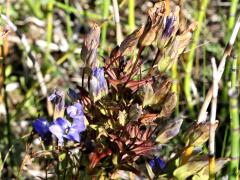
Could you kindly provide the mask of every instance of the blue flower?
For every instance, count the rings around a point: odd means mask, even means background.
[[[55,109],[60,115],[64,110],[65,101],[64,96],[64,92],[59,90],[54,90],[54,94],[53,92],[48,98],[55,106]]]
[[[60,146],[63,145],[64,139],[64,138],[70,140],[78,142],[80,142],[80,136],[79,134],[84,131],[85,131],[86,127],[84,123],[84,116],[82,115],[83,116],[79,116],[73,119],[73,123],[72,124],[67,120],[63,118],[60,117],[55,120],[50,126],[49,128],[50,132],[56,136],[58,140],[58,142]]]
[[[46,142],[49,142],[51,139],[51,134],[49,130],[49,122],[44,118],[39,118],[35,120],[32,124],[34,131],[38,133],[37,134]]]
[[[94,98],[94,102],[95,101],[99,99],[103,96],[107,94],[108,90],[107,82],[104,76],[104,69],[102,68],[98,68],[96,67],[92,69],[92,77],[90,83],[90,95]]]
[[[158,173],[166,167],[166,166],[165,162],[158,157],[159,158],[155,158],[149,161],[149,165],[150,165],[154,173]]]
[[[67,110],[67,114],[72,118],[73,118],[73,119],[78,117],[79,116],[83,116],[83,108],[82,104],[78,103],[73,104],[75,105],[69,106],[68,106],[66,110]]]

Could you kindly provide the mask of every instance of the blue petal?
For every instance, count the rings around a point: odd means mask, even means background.
[[[50,132],[57,137],[58,141],[61,143],[63,143],[64,139],[63,141],[64,132],[60,126],[55,124],[51,124],[49,128]]]
[[[71,126],[70,122],[63,118],[57,118],[50,126],[49,128],[50,132],[56,136],[58,140],[60,145],[63,144],[64,140],[63,138],[66,130]]]
[[[71,118],[75,118],[73,117],[77,115],[77,107],[73,106],[68,106],[67,109],[67,113]]]
[[[70,128],[70,129],[67,135],[64,135],[64,136],[66,139],[78,142],[80,142],[80,137],[79,133],[76,129]]]
[[[64,118],[58,117],[60,118],[58,118],[52,123],[59,126],[59,128],[60,126],[63,131],[64,131],[71,126],[71,123],[67,120]]]
[[[86,127],[84,121],[84,116],[83,115],[81,116],[76,116],[73,120],[73,121],[72,125],[70,129],[74,129],[78,132],[80,132],[78,133],[82,132],[86,130]]]
[[[155,158],[149,161],[149,164],[154,172],[156,172],[160,171],[164,169],[166,165],[165,162],[158,157],[159,158]]]
[[[49,132],[49,125],[48,121],[44,118],[40,118],[36,120],[35,120],[32,125],[35,131],[43,138],[46,138],[44,137],[48,136]]]
[[[72,118],[74,118],[76,116],[83,115],[83,108],[81,104],[79,103],[75,103],[74,105],[70,106],[67,107],[67,114]]]

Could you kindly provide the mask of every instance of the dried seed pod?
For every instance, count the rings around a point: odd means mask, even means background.
[[[188,130],[184,136],[184,140],[186,144],[186,146],[200,146],[202,145],[208,140],[209,136],[209,130],[211,123],[206,121],[207,122],[199,123],[201,124],[196,124],[193,126],[192,126],[190,130]],[[216,121],[214,127],[214,129],[216,129],[218,125],[218,123],[220,122]]]
[[[180,130],[181,124],[182,126],[183,119],[181,118],[182,119],[177,119],[167,122],[165,126],[163,126],[161,131],[159,132],[157,136],[156,141],[163,144],[163,143],[167,143],[167,142],[178,134]]]
[[[136,30],[126,37],[120,45],[120,50],[123,56],[127,55],[131,55],[133,52],[133,51],[136,47],[138,43],[139,39],[143,32],[144,28],[142,27],[141,27],[137,29]]]
[[[165,101],[163,102],[162,109],[159,115],[159,118],[162,118],[169,117],[171,114],[176,105],[177,99],[177,97],[175,93],[170,92],[167,96]]]
[[[93,68],[94,67],[98,67],[97,51],[98,45],[99,47],[100,31],[100,27],[96,24],[94,24],[91,28],[89,33],[86,36],[84,40],[83,46],[81,52],[81,57],[84,62],[84,65],[87,67]]]
[[[145,25],[143,33],[141,37],[140,36],[139,44],[142,46],[148,46],[152,44],[155,41],[158,31],[163,28],[164,15],[165,9],[165,2],[158,2],[160,3],[156,3],[153,8],[150,8],[148,12],[148,19],[146,25]]]

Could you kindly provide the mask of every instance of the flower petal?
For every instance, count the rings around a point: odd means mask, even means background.
[[[70,129],[74,129],[80,133],[81,132],[85,131],[86,130],[86,126],[84,122],[84,116],[76,116],[73,120],[73,121],[72,125]]]
[[[50,125],[49,129],[52,134],[55,135],[60,143],[63,143],[64,140],[63,139],[64,132],[62,128],[58,125],[54,124],[53,124],[51,125]]]
[[[68,120],[67,120],[64,118],[58,117],[60,118],[58,118],[52,123],[59,126],[60,127],[62,127],[60,128],[64,131],[63,132],[72,125],[71,124]]]
[[[83,115],[83,108],[81,104],[79,103],[75,103],[74,105],[70,106],[67,107],[67,114],[72,118],[74,118],[76,116]]]
[[[78,129],[71,128],[70,129],[67,135],[64,135],[64,136],[66,139],[78,142],[80,142],[80,136],[78,131],[76,130]]]
[[[45,138],[49,133],[49,122],[44,118],[38,118],[38,119],[34,121],[32,125],[35,131],[43,138]]]

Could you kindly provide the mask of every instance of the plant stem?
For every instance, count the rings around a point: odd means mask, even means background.
[[[177,69],[177,61],[173,64],[172,69],[172,74],[171,72],[172,77],[173,81],[174,79],[174,83],[172,85],[172,91],[176,93],[177,97],[176,110],[176,112],[175,110],[177,117],[179,114],[179,91],[180,93],[179,88],[179,82],[178,77],[179,77]]]
[[[132,32],[135,28],[135,0],[129,0],[128,3],[128,8],[129,12],[128,17],[128,21],[130,32]]]
[[[230,130],[231,144],[231,158],[229,175],[229,179],[232,180],[236,180],[238,179],[239,165],[239,150],[240,152],[239,142],[240,138],[239,137],[239,124],[238,97],[238,92],[237,85],[238,87],[237,80],[237,58],[233,58],[232,64],[231,83],[231,87],[229,91],[230,101],[230,126],[231,132]]]
[[[49,48],[50,44],[52,41],[53,25],[53,14],[54,4],[55,0],[49,0],[48,3],[47,10],[48,8],[47,21],[47,43],[45,57],[45,61],[47,61],[50,55],[50,51]]]
[[[119,9],[117,0],[112,0],[113,4],[114,17],[116,25],[116,35],[117,45],[121,45],[119,44],[121,43],[123,39],[121,27],[119,13]]]
[[[229,39],[230,36],[236,19],[236,13],[238,4],[238,0],[231,0],[231,5],[229,15],[227,31],[227,39],[225,40]],[[225,83],[226,82],[230,81],[229,76],[230,78],[231,64],[228,62],[227,61],[225,71],[223,76],[224,76]],[[222,91],[222,95],[221,100],[223,102],[227,102],[229,101],[228,96],[228,87],[226,86],[224,86]],[[226,119],[226,118],[228,115],[228,109],[227,109],[223,107],[220,112],[222,119]]]
[[[212,61],[213,73],[213,96],[211,110],[210,126],[209,131],[209,178],[210,180],[214,180],[215,178],[215,141],[215,124],[216,118],[217,104],[218,86],[218,78],[217,67],[216,62],[214,58],[212,58],[211,61]]]
[[[102,23],[101,37],[100,50],[101,48],[100,53],[101,57],[103,55],[106,44],[106,40],[107,32],[108,25],[107,21],[106,21],[105,20],[108,18],[109,12],[110,0],[102,0],[102,20],[104,21],[105,21],[103,24]]]
[[[72,21],[71,23],[70,13],[69,12],[65,12],[67,13],[66,18],[67,33],[67,38],[69,43],[73,42],[72,41],[72,29],[71,25]],[[65,4],[69,5],[69,0],[65,0]]]
[[[205,16],[206,11],[208,3],[208,0],[202,0],[201,3],[201,8],[199,13],[198,14],[198,26],[194,34],[193,41],[193,42],[191,45],[191,51],[189,52],[188,61],[186,66],[186,70],[184,82],[184,91],[187,101],[188,107],[192,115],[193,113],[193,108],[191,90],[191,76],[193,64],[195,52],[195,47],[197,46],[202,28],[203,23]]]

